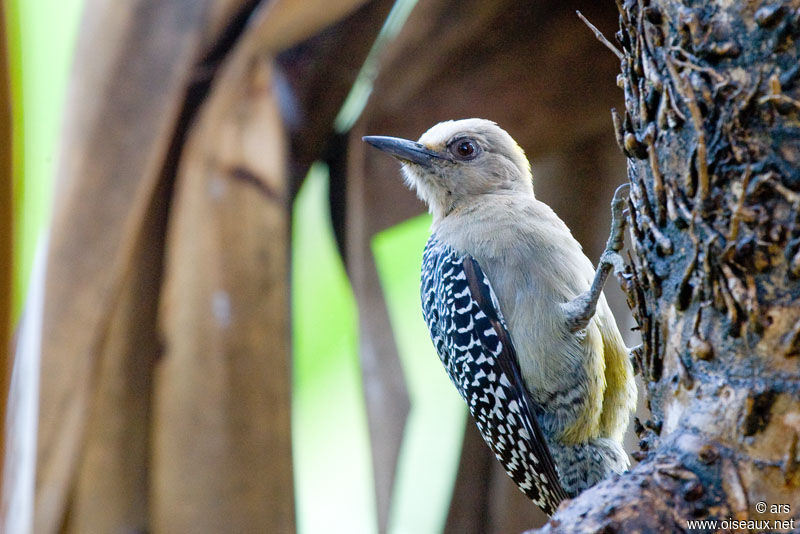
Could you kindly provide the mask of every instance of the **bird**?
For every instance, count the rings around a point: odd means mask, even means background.
[[[487,119],[471,118],[437,123],[415,141],[389,136],[365,136],[362,140],[398,159],[405,182],[427,206],[432,216],[431,234],[423,251],[420,295],[423,313],[433,343],[448,375],[468,407],[484,439],[518,487],[548,515],[552,515],[561,502],[630,466],[621,442],[635,405],[637,395],[629,353],[601,289],[611,271],[625,269],[621,256],[625,221],[620,186],[612,200],[612,232],[596,271],[567,226],[548,205],[535,198],[530,164],[523,150],[506,131]]]

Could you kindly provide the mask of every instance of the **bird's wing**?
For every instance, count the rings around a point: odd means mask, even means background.
[[[448,250],[433,257],[426,253],[423,280],[423,308],[435,345],[450,377],[467,403],[483,437],[514,481],[527,496],[546,513],[552,514],[566,495],[559,481],[556,469],[545,438],[535,416],[534,404],[523,382],[516,354],[489,280],[484,274],[477,261],[470,256],[459,256]]]

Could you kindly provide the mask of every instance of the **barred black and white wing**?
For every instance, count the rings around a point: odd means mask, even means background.
[[[448,375],[466,402],[483,437],[507,472],[524,493],[547,514],[552,514],[566,495],[559,481],[556,469],[545,438],[535,416],[535,406],[524,385],[515,351],[490,282],[475,259],[468,255],[460,255],[431,236],[423,257],[421,295],[424,316],[437,351]]]

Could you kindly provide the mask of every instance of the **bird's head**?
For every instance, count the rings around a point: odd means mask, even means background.
[[[472,118],[461,120],[440,122],[424,133],[417,142],[399,138],[380,136],[365,136],[363,140],[395,157],[403,163],[402,170],[408,184],[428,206],[435,218],[440,219],[455,209],[483,195],[506,192],[533,194],[530,165],[523,151],[508,133],[493,122],[483,119]]]

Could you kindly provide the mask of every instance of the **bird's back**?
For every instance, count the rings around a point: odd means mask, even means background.
[[[458,253],[432,236],[427,244],[423,258],[421,294],[423,313],[436,349],[448,375],[465,401],[484,439],[513,480],[535,503],[548,513],[552,513],[566,495],[559,482],[558,474],[544,435],[538,423],[533,405],[522,380],[515,351],[490,283],[475,260],[468,255]]]

